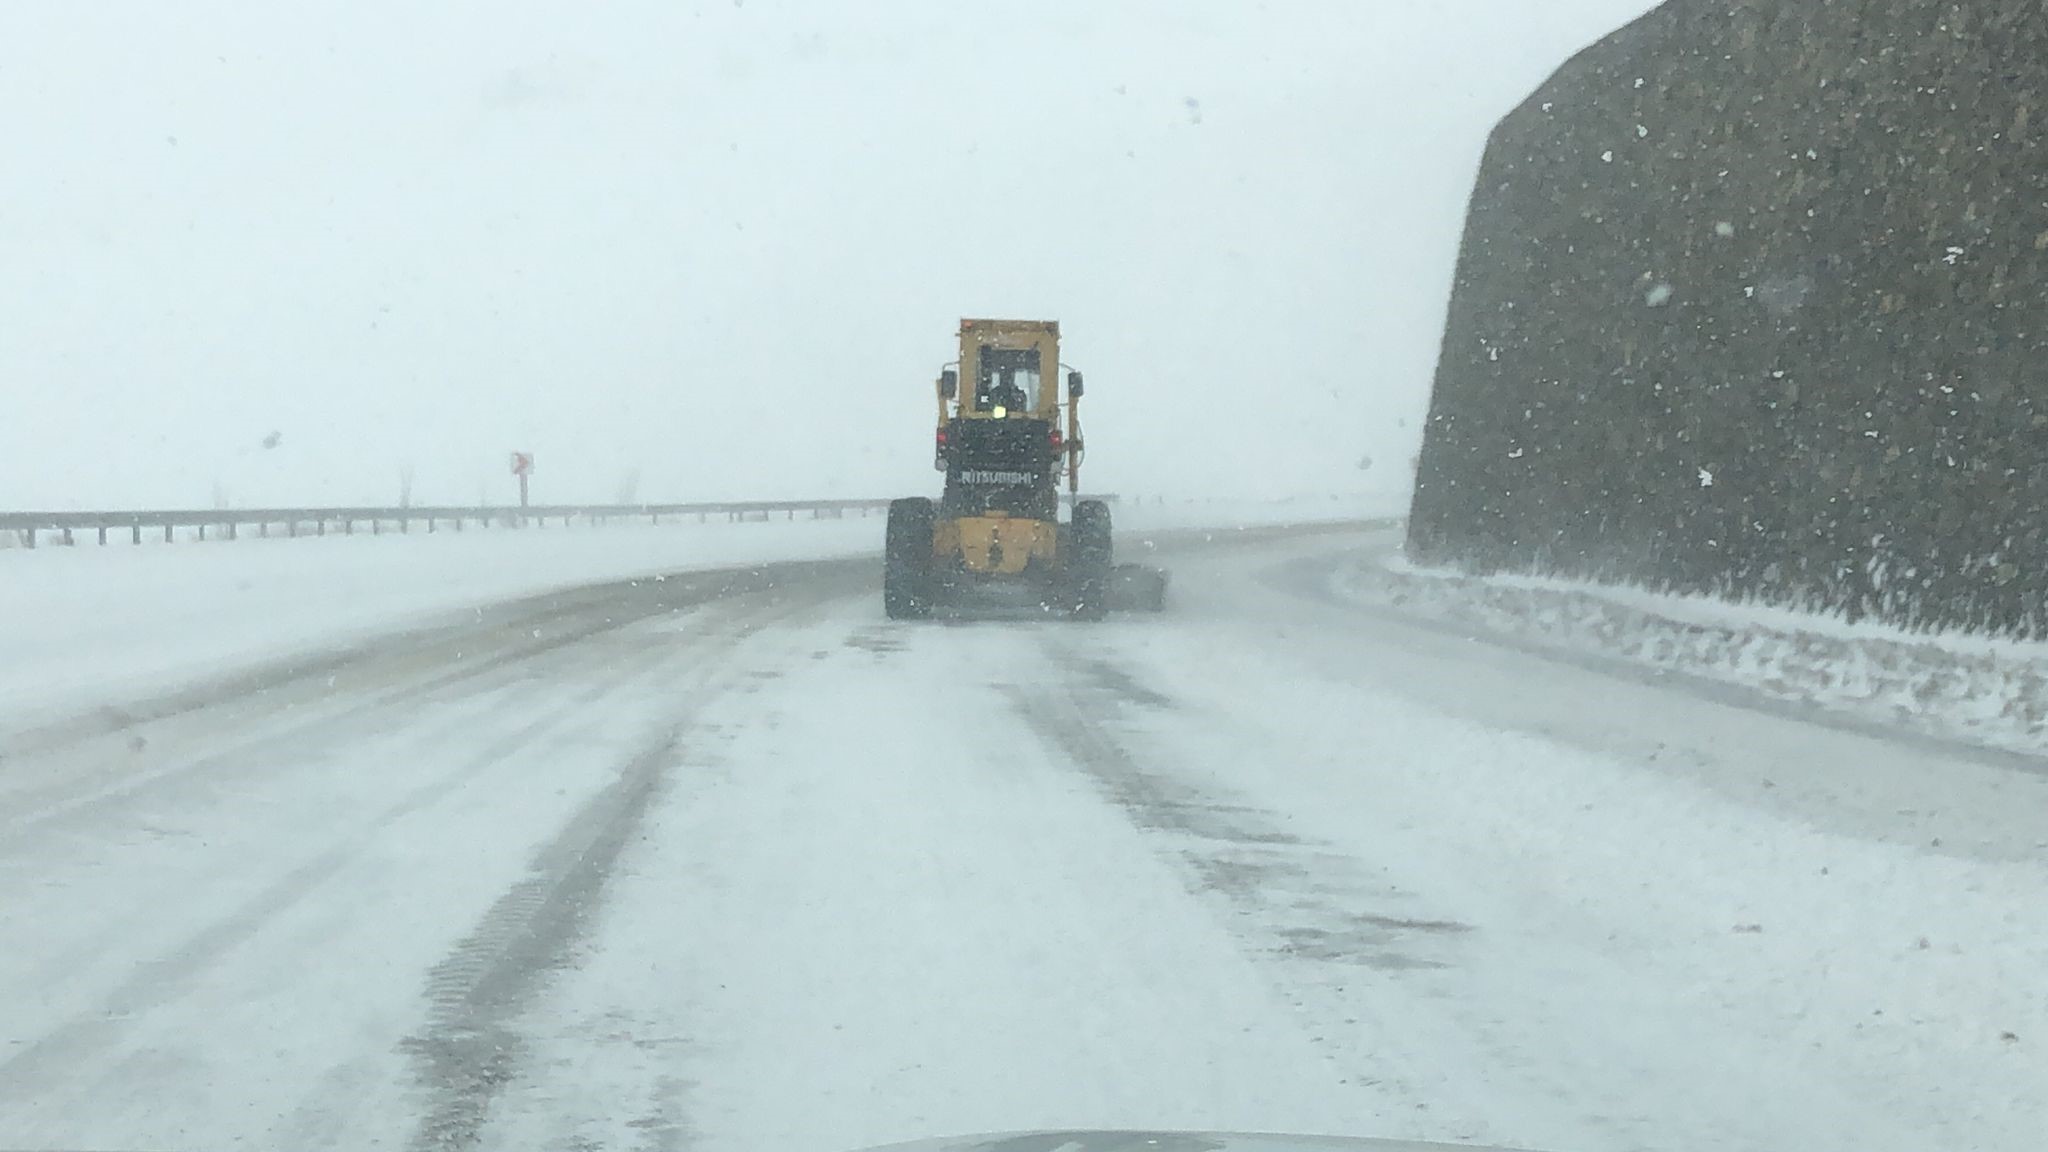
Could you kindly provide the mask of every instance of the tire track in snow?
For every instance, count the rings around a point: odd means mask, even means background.
[[[1533,903],[1498,857],[1458,858],[1470,828],[1431,828],[1428,797],[1395,792],[1382,813],[1369,793],[1356,793],[1358,835],[1348,835],[1317,817],[1318,837],[1273,838],[1300,805],[1324,803],[1320,790],[1299,788],[1307,766],[1287,762],[1331,738],[1290,727],[1317,724],[1312,707],[1259,706],[1274,694],[1180,677],[1174,647],[1158,654],[1163,676],[1201,696],[1187,708],[1147,708],[1115,685],[1119,677],[1091,676],[1079,645],[1047,643],[1067,672],[1060,685],[1015,697],[1027,720],[1186,868],[1188,888],[1223,913],[1225,927],[1262,966],[1312,1038],[1352,1079],[1374,1081],[1414,1104],[1414,1115],[1391,1117],[1403,1136],[1517,1145],[1615,1149],[1649,1147],[1678,1133],[1707,1147],[1774,1148],[1786,1132],[1822,1133],[1822,1147],[1902,1147],[1924,1137],[1899,1127],[1881,1101],[1834,1071],[1799,1068],[1804,1052],[1778,1046],[1732,1019],[1686,1002],[1689,989],[1638,972],[1627,952],[1546,919],[1574,897]],[[1404,771],[1372,763],[1443,756],[1392,736],[1383,744],[1336,712],[1331,717],[1362,772],[1399,781]],[[1234,798],[1260,795],[1268,763],[1289,806],[1264,808]],[[1312,771],[1343,770],[1334,756]]]
[[[446,1152],[475,1146],[497,1096],[515,1079],[527,1050],[519,1019],[571,957],[601,903],[619,857],[641,826],[652,803],[666,788],[695,717],[723,692],[739,690],[748,678],[728,666],[731,650],[748,637],[812,607],[812,602],[776,602],[734,631],[720,656],[696,665],[683,708],[668,733],[622,767],[616,780],[589,801],[535,857],[532,875],[505,890],[465,940],[428,974],[426,988],[431,1010],[426,1028],[403,1043],[426,1101],[408,1146],[416,1152]],[[681,1118],[665,1115],[649,1119],[650,1130],[673,1139],[689,1130]]]
[[[564,653],[573,661],[582,642],[658,617],[752,596],[776,598],[785,587],[845,588],[851,570],[841,563],[767,565],[756,569],[697,573],[575,590],[506,606],[514,615],[418,636],[402,633],[366,647],[345,661],[315,660],[328,679],[280,673],[274,681],[252,674],[230,682],[241,695],[213,700],[218,719],[253,725],[284,718],[264,732],[232,747],[188,756],[139,759],[153,725],[216,718],[189,701],[175,706],[136,706],[148,719],[92,728],[67,738],[57,729],[45,729],[35,740],[0,742],[0,853],[18,847],[27,833],[98,815],[109,808],[155,795],[200,773],[216,780],[223,773],[256,771],[271,757],[320,740],[343,740],[373,723],[397,724],[433,705],[476,694],[479,684],[522,676],[542,657]],[[359,676],[392,685],[366,687],[357,699],[335,702],[334,679]],[[40,759],[54,762],[45,785],[10,780]],[[254,719],[220,712],[233,706],[258,710]],[[290,715],[301,708],[316,713],[308,718]],[[195,736],[210,741],[211,730]]]
[[[221,772],[250,772],[301,747],[348,736],[372,724],[397,725],[447,702],[467,698],[528,673],[534,660],[637,622],[637,618],[579,623],[559,630],[539,641],[464,663],[457,668],[330,709],[313,718],[295,721],[230,749],[139,769],[112,784],[78,794],[60,783],[57,796],[11,797],[13,813],[5,828],[10,848],[22,837],[48,826],[94,817],[111,807],[146,798],[199,774],[216,783]]]
[[[1180,867],[1187,891],[1223,913],[1223,929],[1270,974],[1271,985],[1342,1079],[1411,1102],[1429,1132],[1414,1132],[1409,1116],[1386,1116],[1403,1134],[1469,1141],[1485,1138],[1499,1114],[1558,1108],[1571,1086],[1540,1081],[1531,1092],[1527,1068],[1507,1087],[1487,1072],[1499,1064],[1486,1039],[1436,1015],[1429,1006],[1445,995],[1436,976],[1452,976],[1474,925],[1422,912],[1395,911],[1419,894],[1371,878],[1363,862],[1327,843],[1302,837],[1284,828],[1285,819],[1206,780],[1200,787],[1186,782],[1201,770],[1149,764],[1131,750],[1119,728],[1127,708],[1163,709],[1142,700],[1160,696],[1123,671],[1105,678],[1070,651],[1052,645],[1052,656],[1070,671],[1063,688],[1013,693],[1013,703],[1028,725],[1079,769]],[[1559,1122],[1573,1126],[1567,1104]],[[1136,693],[1122,690],[1124,680],[1140,686]]]
[[[680,751],[680,729],[647,749],[623,768],[618,778],[576,815],[535,861],[535,874],[506,891],[481,919],[471,934],[427,976],[430,1018],[425,1030],[404,1042],[428,1101],[409,1146],[422,1152],[473,1147],[498,1092],[513,1079],[526,1048],[516,1020],[554,972],[566,964],[600,898],[619,855],[662,786]]]
[[[159,950],[112,990],[94,997],[95,1006],[8,1053],[0,1068],[0,1113],[18,1116],[84,1114],[102,1091],[116,1098],[130,1087],[125,1069],[148,1054],[147,1030],[166,1026],[160,1013],[192,993],[240,949],[260,947],[271,925],[333,883],[406,817],[425,810],[508,764],[539,741],[561,742],[564,732],[601,712],[602,700],[666,668],[682,671],[664,676],[663,686],[686,686],[723,667],[719,662],[743,638],[802,605],[799,598],[773,588],[732,599],[721,610],[687,618],[681,628],[650,630],[628,644],[550,645],[545,664],[524,666],[509,699],[500,696],[484,716],[472,708],[434,717],[450,736],[467,726],[490,743],[463,748],[450,766],[373,813],[357,819],[347,837],[284,872],[226,914]],[[360,1106],[366,1093],[336,1098],[337,1086],[379,1082],[373,1059],[342,1061],[321,1077],[283,1126],[306,1136],[307,1147],[328,1141],[341,1118]],[[115,921],[98,943],[120,956],[126,926]],[[632,621],[621,618],[583,640],[625,629]],[[531,713],[508,703],[530,696],[538,699]],[[403,726],[410,710],[400,709],[382,719]],[[592,677],[564,692],[563,676]],[[432,771],[445,762],[431,755],[421,767]],[[472,695],[498,692],[497,686],[472,686]],[[221,868],[247,868],[247,860],[227,860]],[[509,732],[500,716],[518,722]]]
[[[1487,1114],[1483,1095],[1451,1087],[1439,1069],[1416,1063],[1410,1052],[1458,1052],[1462,1041],[1454,1035],[1415,1035],[1406,1014],[1398,1021],[1367,1018],[1346,991],[1353,985],[1387,984],[1395,998],[1431,996],[1423,989],[1399,990],[1400,982],[1456,968],[1465,938],[1477,931],[1472,924],[1404,908],[1417,894],[1370,878],[1361,862],[1334,846],[1291,832],[1284,817],[1235,794],[1219,782],[1187,783],[1203,774],[1148,764],[1129,748],[1121,728],[1133,708],[1160,718],[1180,714],[1178,703],[1113,662],[1061,640],[1047,640],[1048,655],[1067,672],[1056,688],[1009,690],[1013,705],[1031,730],[1083,773],[1135,826],[1158,839],[1160,850],[1177,860],[1189,893],[1226,913],[1225,928],[1246,952],[1270,967],[1274,988],[1303,1021],[1312,1041],[1351,1082],[1368,1085],[1470,1121]]]
[[[549,624],[583,611],[611,612],[644,597],[679,593],[683,607],[780,585],[866,574],[867,560],[853,561],[795,561],[648,576],[562,589],[479,606],[473,619],[427,624],[335,648],[318,648],[212,677],[172,690],[52,718],[42,714],[21,728],[0,721],[0,757],[40,754],[272,693],[311,687],[312,683],[381,661],[408,659],[429,665],[446,663],[486,632],[515,633],[536,624]]]
[[[578,695],[584,708],[654,669],[673,651],[667,642],[638,641],[631,664],[620,664],[613,647],[551,651],[543,662],[521,668],[518,674],[472,684],[468,694],[437,693],[372,714],[345,739],[311,750],[295,742],[286,748],[283,736],[220,754],[219,763],[236,765],[235,776],[265,771],[274,783],[286,777],[317,785],[316,773],[346,773],[364,726],[375,724],[377,736],[398,739],[398,752],[409,760],[430,757],[434,748],[450,748],[450,757],[463,764],[473,757],[478,732],[487,735],[502,728],[504,717],[525,717],[535,722],[522,729],[535,737],[548,728],[547,719],[574,720],[578,705],[559,708],[564,679],[597,677],[598,692]],[[137,947],[133,925],[110,918],[106,929],[42,958],[43,984],[52,987],[106,955],[118,955]],[[106,839],[101,825],[92,825],[92,837],[75,835],[68,819],[0,843],[0,882],[17,872],[25,881],[34,877],[47,859],[45,842],[92,844]],[[186,885],[209,889],[216,883],[234,884],[247,868],[246,860],[226,853],[205,873],[184,878]],[[183,823],[160,803],[141,830],[158,835],[183,834],[161,831],[161,825],[177,828]],[[682,643],[692,643],[717,625],[716,617],[692,617],[686,622]],[[221,779],[201,776],[194,784],[218,792]],[[631,667],[638,673],[614,677],[613,671]],[[87,851],[109,851],[104,845]]]
[[[192,935],[116,988],[100,1009],[49,1032],[0,1061],[0,1099],[29,1104],[45,1096],[55,1084],[75,1081],[78,1067],[92,1067],[95,1057],[118,1047],[130,1029],[157,1008],[176,1000],[203,971],[234,949],[254,938],[270,923],[343,870],[379,835],[406,817],[431,806],[498,765],[551,730],[586,714],[591,706],[674,656],[652,645],[637,659],[495,740],[446,773],[404,795],[342,841],[284,874],[229,916]]]
[[[1398,896],[1357,879],[1357,863],[1328,845],[1309,841],[1287,830],[1278,815],[1212,789],[1204,790],[1143,766],[1111,727],[1122,708],[1170,709],[1171,699],[1146,687],[1129,673],[1098,658],[1081,659],[1062,647],[1053,658],[1072,672],[1062,693],[1016,693],[1013,698],[1026,723],[1079,767],[1141,828],[1170,836],[1197,893],[1218,894],[1259,920],[1275,953],[1385,971],[1446,967],[1450,964],[1442,942],[1472,930],[1470,925],[1441,917],[1392,914],[1362,907],[1371,899]]]

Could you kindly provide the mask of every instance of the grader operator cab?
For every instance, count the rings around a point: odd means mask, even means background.
[[[929,616],[936,608],[1005,601],[1097,620],[1113,607],[1164,608],[1165,574],[1115,563],[1109,504],[1079,497],[1079,474],[1085,452],[1078,419],[1084,384],[1080,372],[1066,372],[1064,399],[1060,389],[1059,330],[1056,321],[962,320],[959,360],[943,370],[937,383],[936,468],[946,474],[941,499],[913,498],[892,501],[887,523],[884,596],[886,615],[897,620]],[[1061,521],[1063,475],[1071,508],[1069,520]]]

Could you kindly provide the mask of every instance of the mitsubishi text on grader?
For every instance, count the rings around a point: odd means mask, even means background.
[[[884,598],[889,618],[925,618],[937,607],[1001,600],[1097,620],[1113,607],[1164,608],[1165,574],[1115,563],[1109,504],[1079,496],[1079,474],[1085,451],[1078,418],[1084,387],[1080,372],[1067,372],[1061,397],[1058,322],[970,319],[961,321],[959,360],[942,371],[937,384],[936,468],[946,474],[942,497],[893,500],[887,523]],[[1060,519],[1062,477],[1071,507],[1070,518]]]

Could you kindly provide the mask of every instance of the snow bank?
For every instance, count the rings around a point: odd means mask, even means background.
[[[482,605],[572,586],[686,570],[878,553],[884,518],[851,514],[842,520],[644,524],[539,529],[255,539],[135,546],[124,542],[0,550],[0,629],[7,639],[0,665],[0,729],[169,688],[186,681],[398,630],[425,627]],[[1134,501],[1117,512],[1119,526],[1136,531],[1344,519],[1399,506],[1394,498],[1353,496],[1281,501]]]
[[[816,521],[446,532],[429,535],[338,536],[147,547],[86,545],[0,553],[0,624],[8,638],[0,675],[0,725],[53,717],[46,713],[123,699],[246,665],[432,623],[482,605],[564,587],[686,569],[872,552],[883,522],[878,518]]]
[[[1951,634],[1913,634],[1894,628],[1751,604],[1530,576],[1472,577],[1450,571],[1411,566],[1399,558],[1375,557],[1342,572],[1339,590],[1361,602],[1504,634],[1547,646],[1617,657],[1654,668],[1741,686],[1780,699],[1934,736],[2032,754],[2048,748],[2048,645]]]

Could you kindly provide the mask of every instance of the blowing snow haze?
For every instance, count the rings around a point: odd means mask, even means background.
[[[1091,487],[1129,492],[1289,494],[1405,487],[1419,436],[1469,184],[1490,125],[1574,50],[1647,8],[1644,0],[1186,3],[628,3],[576,10],[538,3],[12,4],[0,19],[0,124],[12,158],[0,171],[0,362],[10,415],[0,426],[0,507],[393,502],[407,473],[414,501],[507,500],[506,451],[537,454],[536,498],[551,501],[892,495],[929,488],[929,387],[962,315],[1058,318],[1090,383]]]

